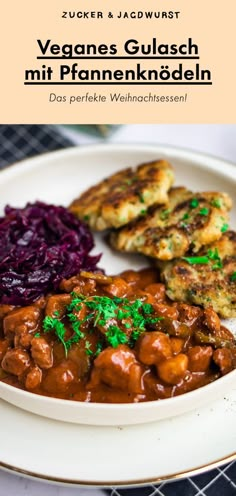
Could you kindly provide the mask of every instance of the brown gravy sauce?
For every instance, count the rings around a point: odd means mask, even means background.
[[[62,282],[58,294],[49,295],[26,307],[12,307],[0,304],[0,380],[12,386],[41,395],[78,401],[108,403],[127,403],[157,400],[179,395],[205,385],[236,368],[236,351],[234,338],[230,332],[222,326],[216,313],[210,308],[205,310],[182,303],[173,303],[166,297],[164,285],[160,282],[158,274],[153,268],[139,271],[126,271],[117,276],[109,277],[97,274],[82,273]],[[113,317],[96,321],[87,315],[92,312],[84,303],[74,310],[77,320],[83,322],[79,328],[83,335],[78,342],[73,342],[66,352],[63,344],[53,330],[45,332],[43,322],[46,316],[56,318],[66,329],[65,342],[76,335],[65,311],[77,293],[92,302],[94,296],[127,299],[129,305],[138,300],[149,307],[140,307],[137,311],[147,319],[144,309],[151,309],[150,318],[154,321],[146,325],[146,330],[134,335],[134,321],[130,316],[125,319]],[[121,332],[120,342],[113,347],[107,336],[108,331],[117,333],[117,326]],[[117,303],[117,308],[122,307],[123,303]]]

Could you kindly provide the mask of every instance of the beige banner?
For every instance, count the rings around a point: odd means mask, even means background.
[[[235,123],[235,88],[236,76],[235,53],[235,30],[236,0],[216,1],[210,0],[182,0],[112,1],[109,6],[107,0],[70,0],[43,0],[39,2],[7,0],[1,7],[1,27],[0,31],[1,53],[1,91],[0,95],[1,123],[207,123]],[[173,44],[177,46],[177,53],[170,49]]]

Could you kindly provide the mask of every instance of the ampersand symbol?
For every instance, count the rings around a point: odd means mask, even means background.
[[[113,16],[112,12],[109,12],[108,14],[108,18],[113,18]]]

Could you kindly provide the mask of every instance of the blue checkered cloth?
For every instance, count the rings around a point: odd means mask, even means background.
[[[56,126],[42,125],[18,125],[12,126],[4,125],[0,125],[0,169],[15,162],[46,152],[70,146],[73,144],[59,132],[59,128]]]
[[[125,489],[118,488],[114,488],[99,490],[99,495],[110,496],[236,496],[236,461],[193,477],[180,480],[173,482],[163,482],[158,484]],[[38,154],[70,146],[74,145],[70,140],[64,137],[60,127],[56,126],[38,125],[20,125],[12,126],[0,125],[0,169],[27,157],[31,157]],[[86,489],[83,489],[83,496],[86,496]],[[33,483],[37,486],[39,482]],[[70,489],[68,489],[68,496],[70,493]],[[78,489],[78,496],[81,491]],[[18,477],[20,482],[22,478]],[[88,491],[91,496],[91,491]]]

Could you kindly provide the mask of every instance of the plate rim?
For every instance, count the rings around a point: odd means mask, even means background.
[[[37,167],[37,162],[43,160],[44,158],[49,159],[54,159],[61,155],[67,155],[69,156],[79,152],[89,152],[110,150],[111,151],[117,148],[122,148],[123,150],[132,151],[133,149],[145,151],[144,149],[152,151],[157,150],[177,152],[178,154],[183,153],[185,158],[190,157],[195,158],[199,157],[203,159],[205,158],[220,165],[220,163],[224,163],[226,166],[226,170],[222,171],[217,168],[218,173],[223,176],[233,174],[233,179],[236,178],[236,162],[231,161],[213,154],[199,151],[191,148],[173,145],[169,145],[165,143],[138,143],[133,142],[125,143],[120,142],[118,143],[103,143],[73,145],[62,149],[45,152],[31,157],[27,157],[8,165],[4,169],[0,170],[0,183],[2,177],[11,177],[15,170],[19,170],[22,166],[27,169],[34,166]],[[209,165],[199,166],[208,169],[214,170],[213,164]]]
[[[204,464],[186,471],[183,471],[161,476],[155,479],[144,478],[137,480],[114,481],[110,481],[109,484],[105,481],[95,481],[93,482],[85,480],[68,479],[46,476],[39,473],[26,470],[0,461],[0,469],[34,479],[49,482],[55,482],[59,485],[93,487],[100,487],[105,488],[114,486],[119,487],[131,487],[136,486],[136,487],[168,481],[174,481],[202,474],[206,471],[216,468],[226,463],[230,463],[236,461],[236,451],[224,457],[216,460],[208,464]]]

